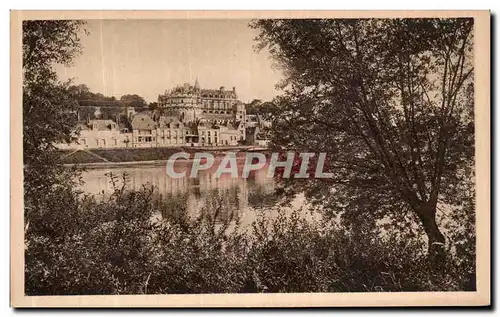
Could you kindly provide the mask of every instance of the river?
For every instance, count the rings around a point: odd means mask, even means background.
[[[167,200],[176,201],[180,200],[190,214],[195,214],[210,204],[218,203],[223,205],[223,209],[238,214],[242,222],[250,223],[255,218],[257,213],[261,213],[277,204],[278,198],[275,193],[275,182],[273,178],[267,177],[267,167],[250,173],[249,178],[232,178],[228,173],[216,178],[216,171],[217,163],[215,167],[199,172],[198,178],[173,178],[168,175],[164,165],[88,169],[82,176],[84,182],[81,188],[84,192],[97,195],[97,197],[104,197],[113,191],[113,186],[110,181],[109,172],[121,178],[126,173],[127,181],[127,188],[139,191],[143,186],[154,186],[155,190]],[[176,165],[176,171],[185,170],[190,171],[193,162],[183,162]],[[244,162],[238,162],[238,170],[241,171]]]

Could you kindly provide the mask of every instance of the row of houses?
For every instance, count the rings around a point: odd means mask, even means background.
[[[143,113],[131,113],[129,117],[123,116],[116,116],[116,120],[96,118],[87,120],[79,124],[75,132],[74,141],[70,143],[58,144],[57,146],[62,149],[122,148],[134,148],[180,146],[233,146],[243,143],[246,138],[245,122],[210,122],[184,123],[172,116],[160,116],[156,118],[147,112]]]

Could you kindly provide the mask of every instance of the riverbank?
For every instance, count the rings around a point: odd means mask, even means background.
[[[265,151],[266,149],[253,146],[239,146],[235,147],[175,147],[153,148],[131,148],[109,149],[92,149],[70,150],[61,150],[61,163],[68,166],[76,164],[82,165],[86,167],[107,167],[118,166],[141,165],[158,165],[165,164],[172,155],[179,152],[186,152],[193,155],[197,152],[208,152],[212,154],[216,157],[221,156],[229,152],[258,151]]]
[[[475,254],[463,247],[450,254],[442,265],[432,267],[426,258],[423,236],[410,234],[406,228],[388,223],[384,233],[361,226],[340,226],[335,219],[306,219],[304,210],[289,211],[282,207],[262,209],[263,213],[245,227],[241,227],[242,220],[228,199],[232,199],[228,191],[218,191],[205,197],[204,207],[195,215],[190,215],[181,195],[161,196],[147,188],[136,191],[124,191],[117,188],[112,199],[99,199],[58,190],[39,198],[42,203],[37,211],[27,215],[25,258],[25,293],[31,296],[53,295],[170,294],[259,293],[335,293],[360,292],[475,291]],[[470,246],[475,240],[468,240]]]

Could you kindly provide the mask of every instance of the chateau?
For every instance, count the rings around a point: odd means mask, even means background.
[[[246,118],[245,105],[238,99],[235,86],[230,90],[226,90],[223,86],[218,89],[201,89],[197,79],[194,86],[187,83],[181,86],[177,86],[171,90],[167,90],[163,95],[159,95],[158,100],[158,105],[172,115],[177,115],[181,121],[186,122],[206,121],[219,123],[233,121],[240,121],[245,122]]]
[[[202,89],[197,79],[194,85],[185,84],[166,91],[158,96],[158,108],[154,110],[137,109],[120,105],[98,104],[90,106],[80,106],[78,113],[79,122],[75,136],[75,141],[69,144],[57,144],[60,149],[164,147],[173,146],[233,146],[245,143],[256,143],[256,125],[268,126],[268,123],[260,122],[258,118],[252,117],[247,118],[245,104],[238,99],[235,86],[231,90],[227,90],[223,87],[216,89]]]

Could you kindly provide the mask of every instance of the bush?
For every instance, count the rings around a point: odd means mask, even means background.
[[[418,237],[411,239],[388,233],[382,236],[375,234],[356,235],[333,220],[314,220],[302,211],[288,212],[279,209],[276,216],[262,215],[248,228],[240,225],[234,208],[224,202],[225,192],[213,193],[197,215],[188,214],[184,197],[162,197],[152,188],[147,187],[135,192],[126,190],[126,176],[121,180],[111,176],[115,191],[109,198],[97,200],[94,196],[79,194],[64,188],[55,191],[40,204],[36,213],[31,213],[26,233],[25,270],[26,295],[107,294],[229,293],[275,292],[344,292],[472,290],[475,286],[464,272],[475,272],[460,252],[451,253],[446,263],[438,268],[429,265],[422,240]]]

